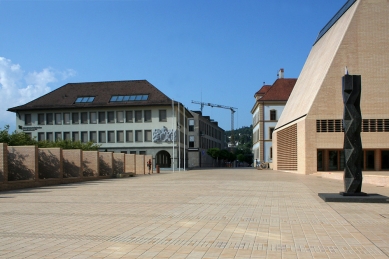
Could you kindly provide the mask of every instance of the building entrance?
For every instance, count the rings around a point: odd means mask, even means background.
[[[156,155],[156,165],[159,165],[161,169],[162,168],[170,168],[171,166],[171,157],[169,153],[167,151],[163,150],[161,151],[159,151]]]

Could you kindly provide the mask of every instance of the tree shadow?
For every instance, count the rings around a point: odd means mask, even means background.
[[[35,172],[31,169],[27,168],[24,162],[29,155],[24,155],[18,152],[13,149],[12,152],[8,152],[8,181],[27,180],[34,180],[35,176]]]
[[[38,163],[38,165],[39,179],[60,178],[61,170],[60,165],[60,161],[56,155],[55,155],[50,151],[48,151],[49,154],[43,151],[39,150]]]
[[[70,160],[64,159],[63,164],[63,178],[80,177],[80,166],[76,165],[72,160],[72,162],[68,161]]]
[[[103,157],[100,157],[99,162],[99,176],[109,176],[112,172],[112,167],[101,158]]]
[[[83,164],[83,177],[91,177],[95,176],[93,171],[92,169],[88,167],[88,163],[89,164],[91,163],[88,161],[84,161],[82,162]]]
[[[120,174],[124,173],[124,164],[122,160],[120,160],[114,159],[113,162],[113,177],[115,177]]]

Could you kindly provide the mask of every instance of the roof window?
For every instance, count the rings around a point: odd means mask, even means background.
[[[137,101],[143,101],[148,100],[148,95],[135,95],[117,96],[116,95],[111,97],[110,102],[120,102]]]
[[[90,96],[87,96],[83,97],[78,97],[75,102],[76,103],[90,103],[94,101],[95,97]]]

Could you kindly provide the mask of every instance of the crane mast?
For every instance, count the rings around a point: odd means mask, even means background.
[[[192,103],[199,104],[200,104],[201,108],[201,112],[203,111],[203,107],[206,106],[208,106],[218,108],[229,109],[231,112],[231,142],[232,146],[235,146],[234,131],[234,114],[238,108],[223,105],[208,103],[203,102],[195,101],[192,100]]]

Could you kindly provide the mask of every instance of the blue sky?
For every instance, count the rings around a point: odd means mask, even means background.
[[[301,70],[318,33],[346,1],[342,0],[197,0],[160,0],[82,1],[68,0],[34,1],[0,0],[0,128],[7,124],[15,128],[15,114],[5,111],[9,108],[26,103],[69,82],[84,82],[146,79],[169,97],[179,101],[192,110],[200,110],[200,105],[192,104],[191,100],[208,102],[239,108],[235,118],[235,129],[253,123],[250,111],[254,103],[253,95],[264,83],[271,84],[275,81],[279,69],[284,68],[286,78],[297,78]],[[230,110],[204,107],[203,114],[211,116],[224,130],[230,130]]]

